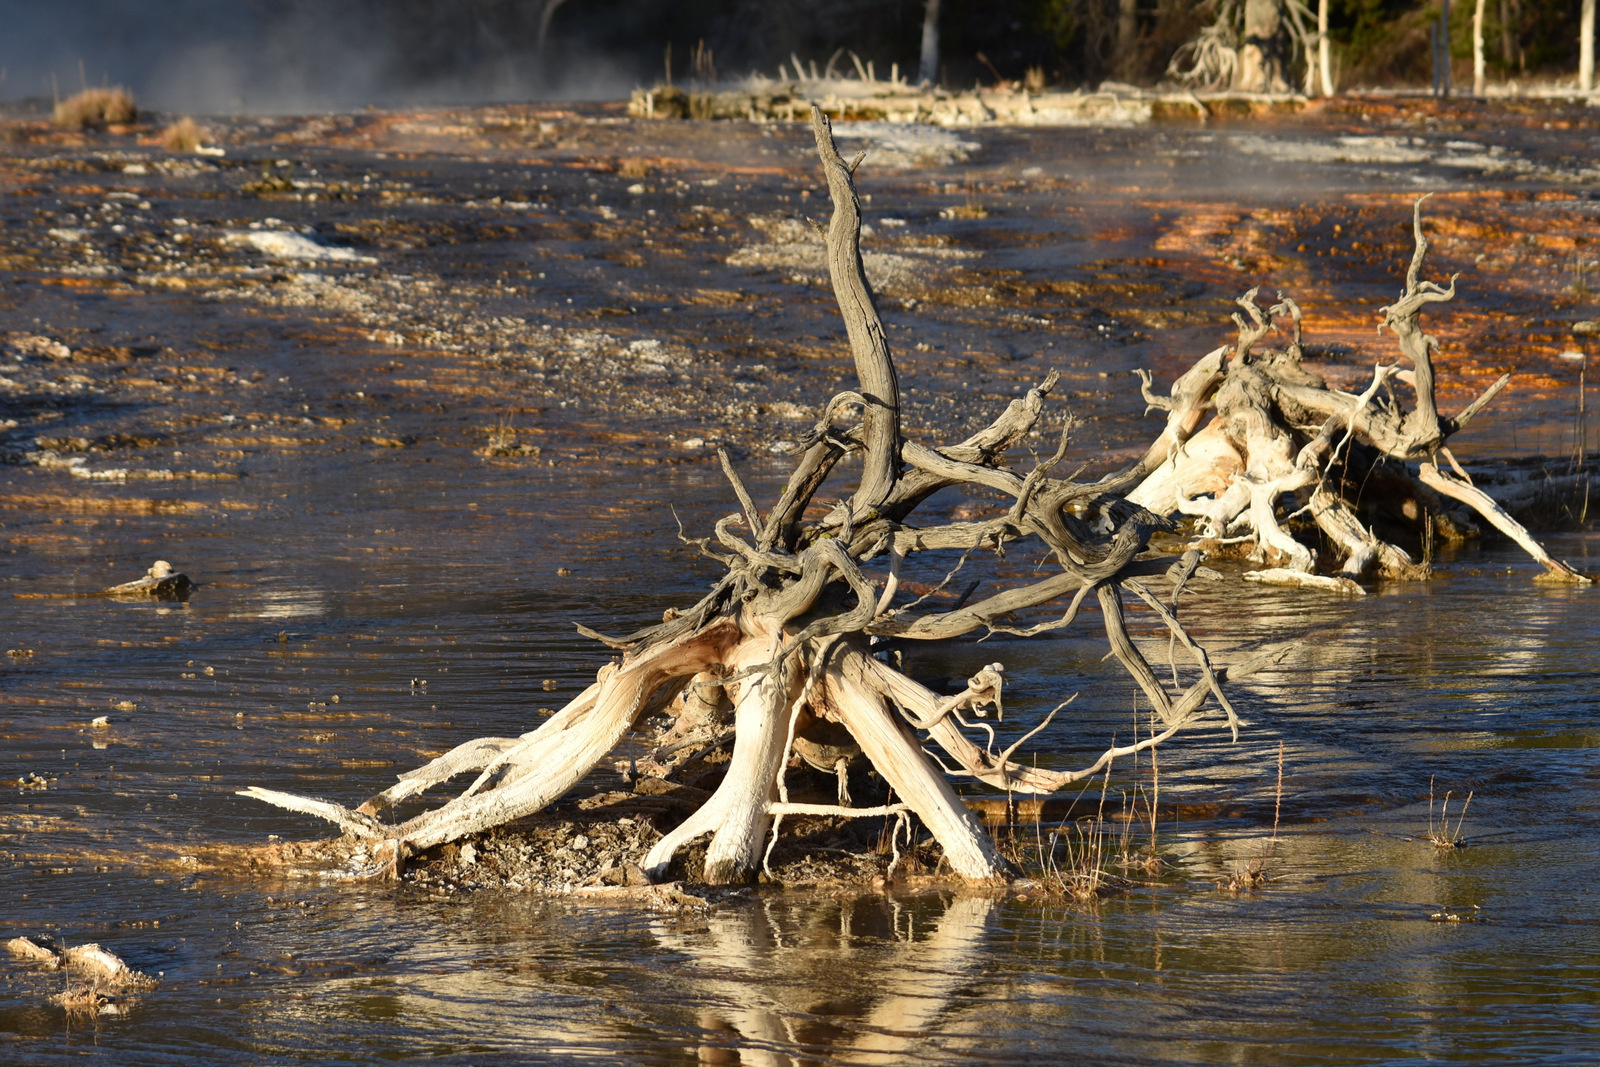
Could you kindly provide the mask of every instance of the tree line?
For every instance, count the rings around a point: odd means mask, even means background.
[[[1246,69],[1243,88],[1321,89],[1323,64],[1328,88],[1427,87],[1436,82],[1443,64],[1462,88],[1472,84],[1476,41],[1482,80],[1492,83],[1568,80],[1578,75],[1584,25],[1592,43],[1594,0],[1036,0],[679,0],[669,6],[596,0],[540,0],[548,33],[581,43],[586,51],[626,57],[642,78],[738,75],[757,70],[770,74],[793,57],[822,64],[843,48],[876,66],[960,89],[1003,81],[1034,86],[1093,87],[1109,80],[1147,86],[1180,78],[1199,53],[1228,47]],[[480,12],[499,6],[527,21],[527,4],[482,0]],[[933,29],[937,48],[930,64],[929,29]]]

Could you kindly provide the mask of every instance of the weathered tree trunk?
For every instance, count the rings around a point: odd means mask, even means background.
[[[1113,68],[1120,79],[1130,80],[1135,76],[1137,61],[1136,51],[1138,24],[1138,0],[1118,0],[1118,11],[1116,29],[1116,59]]]
[[[1476,0],[1473,22],[1473,49],[1474,97],[1484,97],[1486,86],[1486,66],[1484,50],[1483,21],[1485,0]]]
[[[1234,88],[1241,91],[1256,92],[1285,92],[1288,86],[1283,59],[1283,0],[1245,0],[1243,44],[1240,49]]]
[[[938,22],[941,0],[925,0],[924,18],[920,42],[919,83],[928,86],[938,85],[939,79],[940,35]]]
[[[1582,0],[1579,33],[1580,40],[1579,89],[1585,93],[1594,91],[1594,64],[1596,0]]]
[[[1331,65],[1331,45],[1328,26],[1328,14],[1329,0],[1318,0],[1317,63],[1320,75],[1321,94],[1325,97],[1332,97],[1335,93]]]

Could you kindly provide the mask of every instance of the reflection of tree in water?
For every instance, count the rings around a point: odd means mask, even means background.
[[[787,903],[773,898],[745,908],[719,910],[709,917],[704,931],[687,936],[679,926],[663,924],[656,934],[664,947],[690,955],[704,975],[696,984],[706,1002],[697,1019],[707,1032],[699,1051],[699,1062],[780,1065],[826,1061],[869,1064],[906,1063],[938,1036],[958,991],[975,979],[983,959],[994,899],[962,895],[937,908],[938,897],[899,902],[892,898],[855,898]]]

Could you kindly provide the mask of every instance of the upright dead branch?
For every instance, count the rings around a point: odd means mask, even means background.
[[[817,105],[812,105],[812,124],[833,207],[827,238],[827,254],[831,280],[850,343],[865,409],[863,434],[866,457],[861,481],[856,493],[854,510],[861,513],[882,503],[890,494],[900,469],[900,405],[897,379],[886,336],[860,256],[861,215],[852,177],[860,158],[848,166],[837,153],[829,120]]]
[[[1403,421],[1411,456],[1430,451],[1455,429],[1441,426],[1436,406],[1431,352],[1439,346],[1436,340],[1422,332],[1419,323],[1421,310],[1428,304],[1448,301],[1454,298],[1457,275],[1452,275],[1448,288],[1419,278],[1428,246],[1422,227],[1421,206],[1430,194],[1421,197],[1415,202],[1413,219],[1414,253],[1406,275],[1404,292],[1399,300],[1381,310],[1385,317],[1382,324],[1393,331],[1403,353],[1413,365],[1413,385],[1416,397],[1416,407]]]

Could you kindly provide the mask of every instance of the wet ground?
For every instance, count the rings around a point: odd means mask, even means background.
[[[1163,756],[1156,845],[1170,869],[1099,905],[818,889],[648,909],[436,885],[397,889],[219,869],[219,849],[320,836],[321,825],[232,796],[247,783],[353,801],[470,736],[518,733],[577,692],[608,657],[570,624],[625,632],[696,596],[715,571],[676,541],[730,509],[711,451],[727,444],[763,501],[786,473],[777,451],[849,377],[841,331],[806,218],[826,214],[801,128],[628,122],[616,110],[536,108],[213,122],[224,155],[174,156],[132,134],[67,135],[11,120],[0,166],[0,781],[0,931],[100,942],[163,982],[118,1017],[74,1018],[45,1002],[60,978],[0,968],[0,1060],[176,1063],[570,1060],[813,1062],[1034,1062],[1064,1054],[1092,1062],[1582,1062],[1600,1030],[1593,761],[1594,593],[1533,584],[1534,566],[1500,544],[1464,551],[1433,584],[1382,587],[1361,603],[1223,584],[1199,591],[1188,618],[1221,659],[1257,642],[1315,635],[1284,668],[1242,686],[1243,740],[1202,730]],[[1169,379],[1228,336],[1233,297],[1257,284],[1297,298],[1318,363],[1354,384],[1394,348],[1372,328],[1409,254],[1409,203],[1427,190],[1435,277],[1461,271],[1459,298],[1427,320],[1441,341],[1441,407],[1451,412],[1509,369],[1515,383],[1457,445],[1458,455],[1564,457],[1574,448],[1580,320],[1593,320],[1600,111],[1547,104],[1491,111],[1373,100],[1258,124],[1035,131],[979,129],[934,139],[874,128],[863,170],[869,271],[879,284],[915,437],[954,439],[1054,367],[1081,426],[1075,454],[1102,468],[1141,449],[1156,425],[1142,418],[1132,367]],[[1077,631],[1062,640],[923,652],[921,674],[957,676],[1003,658],[1024,720],[1079,688],[1078,716],[1037,738],[1042,762],[1075,764],[1133,722],[1131,694]],[[186,604],[131,603],[89,596],[161,558],[201,584]],[[1430,784],[1471,802],[1455,851],[1427,844]],[[1554,552],[1591,571],[1600,542],[1584,527],[1550,535]],[[1257,892],[1217,889],[1253,860],[1270,875]],[[1114,776],[1107,807],[1150,779],[1143,766]],[[1285,762],[1281,825],[1272,844],[1278,744]]]

